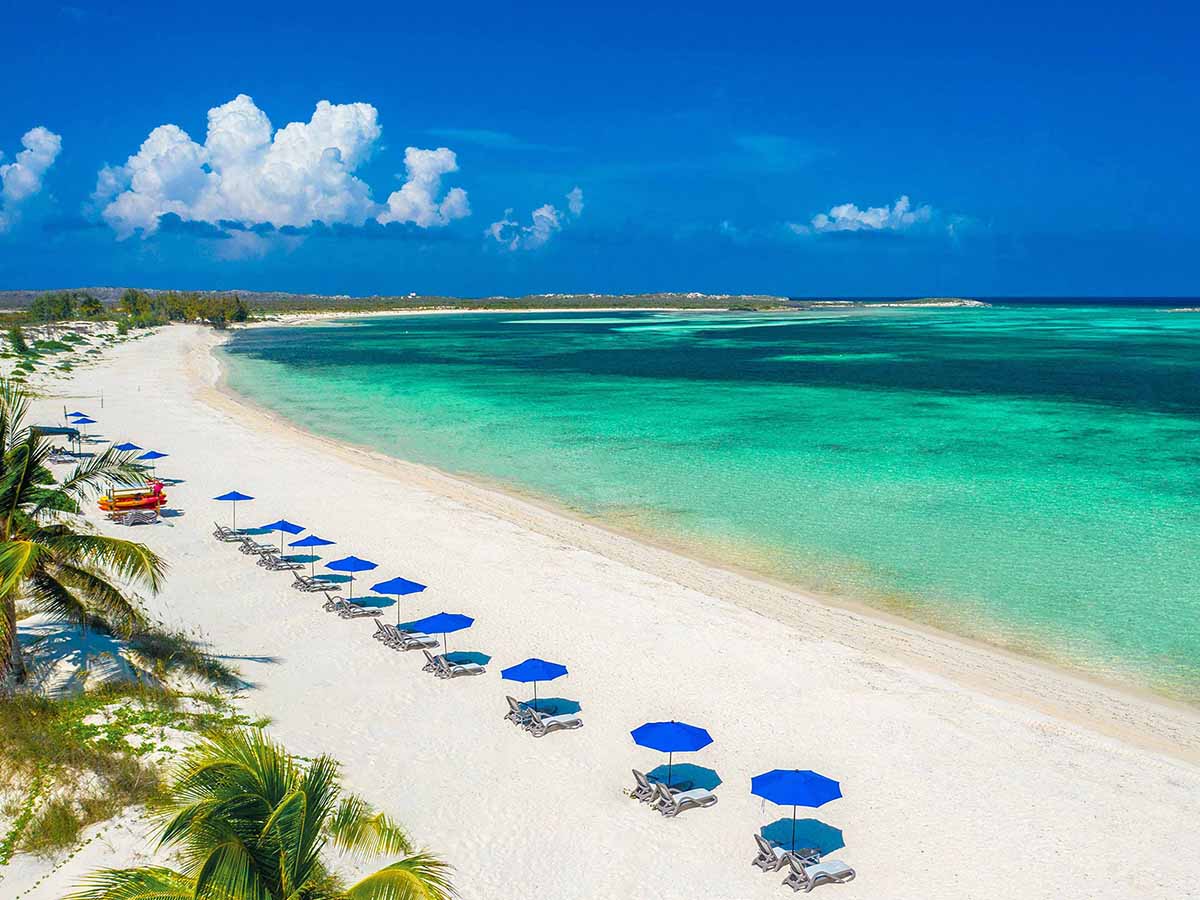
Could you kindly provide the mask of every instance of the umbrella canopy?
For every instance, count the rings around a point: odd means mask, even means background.
[[[822,775],[809,770],[781,770],[777,769],[751,778],[751,793],[780,805],[802,806],[815,808],[842,796],[839,783]]]
[[[307,537],[293,542],[289,542],[288,546],[298,548],[309,548],[321,546],[328,546],[337,543],[311,534]],[[315,575],[315,561],[317,557],[314,555],[310,560],[310,575]]]
[[[706,729],[672,720],[665,722],[652,722],[643,724],[631,732],[634,743],[669,754],[667,787],[670,788],[673,765],[673,753],[696,751],[712,743],[712,739]]]
[[[140,460],[149,461],[152,473],[154,470],[156,460],[166,457],[168,454],[153,450],[151,450],[139,455],[136,459]]]
[[[751,793],[777,804],[793,806],[792,847],[795,843],[796,809],[800,806],[815,808],[842,796],[839,783],[810,770],[783,770],[778,769],[753,777],[751,781]]]
[[[219,501],[229,502],[233,503],[232,522],[233,531],[237,529],[236,522],[236,503],[239,501],[251,501],[255,498],[235,490],[233,490],[212,499]]]
[[[355,572],[368,571],[377,568],[377,564],[351,555],[325,564],[325,567],[337,572]],[[349,596],[352,600],[353,594],[353,579],[350,580]]]
[[[288,547],[293,547],[304,548],[313,547],[334,545],[336,542],[318,537],[310,534],[308,537],[288,543]]]
[[[529,658],[523,662],[502,670],[501,675],[503,679],[524,683],[532,682],[534,686],[534,707],[537,708],[537,682],[542,681],[551,681],[569,673],[566,666],[536,658]]]
[[[69,418],[78,417],[87,417],[88,414],[80,411],[74,411],[65,415]]]
[[[95,424],[96,420],[86,417],[79,417],[73,420],[73,425],[82,425]]]
[[[219,501],[233,502],[244,501],[253,501],[255,498],[235,490],[218,496],[212,499]]]
[[[285,519],[281,519],[261,527],[268,531],[278,531],[280,535],[280,552],[281,556],[283,552],[283,536],[285,533],[294,535],[302,532],[306,529],[302,526],[292,523]]]
[[[713,742],[706,729],[671,720],[666,722],[653,722],[644,724],[631,732],[634,741],[639,745],[664,752],[677,752],[698,750]]]
[[[401,607],[400,600],[401,596],[423,592],[427,586],[401,577],[398,577],[372,585],[371,590],[383,594],[391,594],[397,596],[397,626],[401,620],[400,611]]]
[[[406,629],[427,634],[441,633],[443,637],[443,652],[446,648],[446,634],[468,628],[473,624],[474,619],[465,615],[442,612],[407,624]]]
[[[123,443],[113,445],[113,449],[123,452],[142,450],[143,448],[131,442],[125,442]]]

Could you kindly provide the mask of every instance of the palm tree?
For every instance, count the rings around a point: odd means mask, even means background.
[[[154,808],[162,822],[159,847],[175,848],[181,869],[158,867],[101,870],[89,876],[73,900],[309,900],[447,900],[457,895],[449,880],[449,865],[426,853],[413,853],[404,832],[386,816],[372,809],[363,799],[340,790],[337,762],[323,755],[304,766],[259,730],[248,729],[210,736],[184,753],[170,784]],[[403,853],[407,856],[349,885],[321,860],[327,845],[361,854]]]
[[[133,481],[145,476],[128,455],[109,449],[81,462],[60,484],[55,482],[45,463],[52,450],[42,433],[24,424],[29,398],[12,380],[0,379],[0,697],[24,680],[25,671],[17,634],[17,601],[23,601],[35,611],[54,614],[79,625],[100,625],[127,636],[146,624],[136,599],[118,584],[127,583],[157,591],[166,565],[143,544],[90,533],[76,516],[83,501],[107,481]]]

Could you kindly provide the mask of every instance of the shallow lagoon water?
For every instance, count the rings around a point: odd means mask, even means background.
[[[863,601],[941,627],[1195,701],[1200,699],[1200,314],[1168,314],[1152,308],[999,306],[988,309],[885,309],[775,313],[480,314],[366,318],[344,323],[239,331],[225,350],[230,387],[311,430],[455,473],[480,476],[551,499],[612,524],[645,532],[831,596]]]

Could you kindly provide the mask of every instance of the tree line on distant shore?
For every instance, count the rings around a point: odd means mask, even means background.
[[[107,307],[102,301],[86,291],[52,291],[43,293],[34,298],[28,310],[28,319],[39,324],[80,319],[114,319],[128,327],[145,327],[176,322],[206,322],[220,329],[230,322],[245,322],[249,317],[249,308],[237,294],[204,294],[193,292],[174,292],[153,293],[127,288],[113,307]]]

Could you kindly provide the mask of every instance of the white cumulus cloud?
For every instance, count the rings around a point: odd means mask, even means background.
[[[524,225],[512,219],[513,209],[507,209],[502,218],[488,226],[484,232],[508,251],[533,250],[545,245],[555,233],[561,230],[567,222],[580,216],[584,206],[582,189],[576,186],[566,195],[568,209],[566,214],[550,204],[545,204],[532,212],[529,225]]]
[[[935,213],[927,203],[914,207],[908,195],[902,195],[892,206],[872,207],[861,209],[851,202],[832,207],[828,213],[819,213],[813,217],[808,225],[789,224],[789,228],[798,234],[838,232],[864,232],[905,231],[916,225],[929,222]]]
[[[384,224],[391,222],[410,222],[422,227],[444,225],[454,220],[468,216],[470,211],[467,193],[461,188],[452,188],[439,200],[442,176],[458,171],[456,154],[445,146],[432,151],[409,146],[405,151],[406,180],[402,187],[389,196],[385,209],[378,217],[378,221]]]
[[[452,150],[408,150],[409,181],[392,199],[405,192],[410,205],[398,210],[375,203],[368,185],[354,174],[376,148],[382,132],[376,108],[366,103],[335,104],[320,100],[308,122],[293,122],[275,131],[267,115],[245,94],[209,110],[206,139],[201,145],[175,124],[165,124],[154,129],[140,147],[122,166],[107,166],[99,172],[94,197],[105,219],[123,239],[139,230],[145,235],[155,232],[161,216],[173,213],[186,220],[303,227],[314,223],[362,225],[368,220],[412,221],[424,227],[444,224],[469,212],[465,191],[453,188],[439,204],[434,201],[442,172],[457,170]],[[420,206],[426,198],[433,210]]]
[[[36,126],[22,136],[21,142],[24,149],[18,152],[13,162],[0,165],[0,231],[6,230],[15,219],[19,206],[41,190],[43,176],[61,152],[62,137],[42,126]]]

